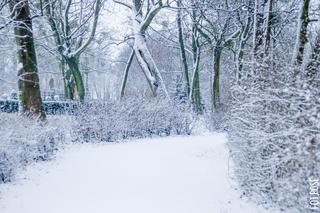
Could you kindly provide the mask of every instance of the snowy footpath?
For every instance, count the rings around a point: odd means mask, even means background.
[[[80,144],[68,146],[64,151],[60,152],[55,160],[48,162],[38,163],[29,167],[14,184],[7,184],[0,186],[0,213],[7,213],[260,213],[275,213],[271,210],[267,211],[246,200],[240,199],[240,192],[234,190],[235,184],[229,174],[228,164],[229,160],[225,137],[223,134],[211,134],[203,136],[175,137],[137,140],[124,143],[94,144]]]

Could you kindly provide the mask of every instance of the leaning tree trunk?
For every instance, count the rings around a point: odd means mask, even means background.
[[[133,49],[131,52],[127,63],[125,69],[122,81],[120,94],[120,98],[123,98],[125,94],[125,88],[127,83],[128,75],[135,53]]]
[[[157,96],[157,90],[159,86],[160,82],[159,76],[155,76],[158,71],[158,69],[155,64],[147,47],[145,37],[146,36],[142,35],[139,31],[135,36],[134,49],[137,61],[141,68],[146,78],[152,92],[153,96]]]
[[[153,96],[157,96],[157,90],[159,86],[161,86],[167,98],[169,98],[169,96],[161,76],[160,72],[157,67],[148,49],[144,32],[138,31],[135,33],[134,50],[134,51],[137,61],[141,68],[147,80],[153,95]]]
[[[42,108],[42,102],[40,90],[39,80],[37,68],[37,62],[35,49],[34,44],[32,28],[32,22],[29,9],[28,0],[10,0],[9,3],[12,18],[15,23],[14,32],[16,41],[18,48],[18,82],[20,105],[20,111],[28,116],[37,117],[42,120],[44,120],[46,116]]]

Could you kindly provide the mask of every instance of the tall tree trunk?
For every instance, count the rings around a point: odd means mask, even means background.
[[[301,66],[303,62],[305,46],[308,41],[307,36],[307,30],[309,22],[309,10],[310,0],[303,0],[301,7],[301,10],[299,16],[298,25],[298,29],[296,42],[295,49],[293,57],[294,73],[293,72],[294,81],[296,81],[299,76],[300,72],[300,66]]]
[[[264,31],[263,27],[264,19],[264,7],[267,2],[267,0],[255,0],[254,7],[254,21],[253,26],[254,24],[253,35],[253,45],[252,64],[253,62],[251,76],[252,74],[255,78],[256,77],[261,73],[260,67],[261,68],[263,56],[263,45]]]
[[[267,5],[267,10],[266,15],[267,13],[266,22],[266,29],[264,39],[264,47],[265,55],[268,56],[269,52],[270,45],[271,41],[271,35],[273,24],[272,25],[273,19],[273,6],[274,0],[268,0]]]
[[[256,0],[255,3],[254,22],[254,43],[253,56],[256,60],[257,59],[261,58],[263,42],[263,37],[264,31],[263,27],[264,19],[264,7],[267,2],[267,0]]]
[[[177,3],[178,11],[177,15],[177,19],[178,33],[180,50],[180,54],[183,70],[183,74],[185,82],[185,91],[188,97],[190,94],[190,83],[189,76],[188,65],[187,60],[185,47],[184,40],[182,23],[181,10],[181,0],[178,0]]]
[[[235,59],[236,59],[236,69],[237,67],[236,74],[236,82],[239,83],[240,81],[240,80],[244,74],[242,71],[243,71],[243,61],[245,53],[244,49],[248,39],[249,39],[250,35],[250,31],[252,24],[252,11],[248,10],[247,13],[247,17],[246,22],[242,27],[239,38],[239,44]],[[254,5],[252,4],[253,0],[249,1],[249,6],[250,6]]]
[[[42,102],[40,90],[39,80],[37,66],[37,61],[35,49],[34,44],[32,28],[32,22],[29,9],[28,0],[10,0],[9,3],[12,19],[14,20],[15,24],[14,30],[16,42],[18,47],[18,82],[20,105],[20,109],[21,113],[44,120],[46,116],[43,110],[42,106]]]
[[[192,87],[191,94],[190,94],[195,111],[200,114],[202,113],[203,109],[201,101],[200,81],[200,51],[198,48],[195,53],[194,70],[194,72],[192,82]]]
[[[201,54],[199,44],[199,39],[196,24],[196,12],[194,8],[192,14],[193,18],[192,37],[192,42],[193,62],[194,66],[192,82],[192,87],[191,89],[190,98],[193,104],[194,108],[197,113],[201,114],[203,111],[201,100],[200,81],[200,56]]]
[[[221,56],[223,48],[223,47],[219,46],[221,45],[218,41],[217,45],[214,50],[214,70],[213,87],[213,108],[216,108],[220,103],[220,68]]]

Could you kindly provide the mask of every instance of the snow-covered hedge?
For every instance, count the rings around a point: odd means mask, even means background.
[[[76,118],[73,134],[74,141],[82,142],[91,140],[96,141],[102,141],[109,142],[132,138],[140,138],[156,136],[181,135],[186,135],[191,133],[193,116],[189,107],[177,104],[160,99],[129,98],[118,102],[109,103],[95,102],[88,103],[82,106]]]
[[[64,134],[61,119],[60,117],[48,118],[48,124],[41,124],[18,115],[19,114],[11,114],[1,113],[0,116],[0,158],[0,183],[11,181],[17,171],[24,168],[29,163],[36,161],[41,161],[51,159],[54,153],[63,142],[64,140]]]
[[[313,88],[304,88],[298,89],[292,86],[288,85],[284,87],[274,88],[260,88],[244,89],[239,86],[233,88],[234,94],[233,96],[234,100],[231,111],[231,116],[229,124],[229,144],[235,165],[235,174],[245,194],[257,201],[269,205],[277,204],[281,208],[292,208],[299,212],[310,212],[310,206],[309,201],[310,193],[310,187],[309,178],[320,178],[320,90]]]

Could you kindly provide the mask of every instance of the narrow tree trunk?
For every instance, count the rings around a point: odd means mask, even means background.
[[[246,23],[245,24],[242,28],[239,38],[239,46],[236,55],[236,68],[237,66],[236,75],[236,82],[239,83],[241,78],[244,73],[242,73],[243,67],[244,50],[244,48],[250,36],[250,30],[252,23],[252,16],[251,11],[248,10],[247,15]],[[248,6],[252,6],[252,1],[250,1]]]
[[[263,41],[263,34],[264,12],[263,14],[264,8],[264,4],[265,4],[267,0],[256,0],[255,3],[254,23],[254,43],[253,56],[256,60],[257,59],[261,58]],[[261,2],[263,1],[264,3]]]
[[[9,3],[10,9],[15,25],[14,29],[15,37],[18,48],[18,82],[20,105],[20,109],[21,113],[44,120],[46,116],[42,108],[42,102],[40,90],[39,79],[38,75],[36,54],[34,44],[32,28],[32,21],[30,15],[29,5],[27,0],[10,0]]]
[[[134,50],[133,49],[130,55],[127,63],[125,69],[122,82],[121,87],[120,99],[121,98],[123,98],[125,94],[125,89],[127,82],[128,75],[129,71],[131,65],[135,54]]]
[[[299,15],[298,28],[295,50],[293,57],[294,72],[293,75],[295,82],[299,76],[300,71],[299,67],[301,66],[303,62],[305,46],[308,41],[307,36],[307,30],[309,22],[309,10],[310,0],[303,0],[301,7],[301,10]]]
[[[194,68],[192,82],[192,86],[190,96],[190,98],[193,104],[194,108],[197,113],[201,114],[203,110],[202,107],[201,100],[200,81],[200,50],[197,32],[197,29],[194,22],[194,24],[194,25],[192,29],[192,44],[193,58]],[[195,21],[196,16],[195,14],[195,10],[193,10],[193,16],[194,20],[192,21]]]
[[[184,41],[182,24],[181,9],[181,0],[178,0],[177,3],[178,10],[177,19],[178,32],[180,51],[181,59],[183,70],[183,74],[185,81],[185,90],[188,97],[190,94],[190,83],[189,76],[187,59],[186,54]]]
[[[274,0],[268,0],[267,11],[266,25],[266,29],[264,39],[264,47],[265,55],[268,56],[269,52],[270,45],[271,41],[271,35],[273,24],[272,25],[273,19],[273,6]]]
[[[200,51],[198,48],[195,56],[194,69],[194,71],[192,83],[191,97],[194,108],[197,113],[202,113],[201,95],[200,88],[200,73],[199,75],[200,67]]]
[[[214,73],[213,88],[213,108],[216,108],[220,103],[220,68],[221,56],[223,48],[220,46],[216,46],[214,50]],[[220,45],[219,43],[218,45]]]

